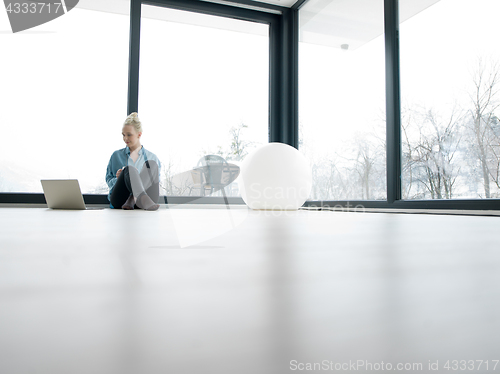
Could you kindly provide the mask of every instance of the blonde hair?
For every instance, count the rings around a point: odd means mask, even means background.
[[[133,112],[128,116],[124,122],[123,126],[125,126],[129,125],[133,126],[137,133],[141,133],[142,131],[142,125],[140,119],[138,118],[138,114],[137,112]]]

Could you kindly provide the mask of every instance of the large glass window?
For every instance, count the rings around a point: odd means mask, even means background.
[[[500,46],[498,42],[498,15],[500,11],[500,2],[496,0],[440,0],[415,16],[401,23],[400,28],[403,145],[403,199],[496,198],[500,197],[500,94]],[[401,0],[400,11],[404,14],[421,0]]]
[[[202,156],[212,154],[219,155],[232,163],[239,164],[254,147],[268,142],[269,40],[269,29],[268,25],[151,6],[142,5],[139,104],[139,112],[144,128],[143,145],[158,155],[162,164],[162,193],[169,195],[186,195],[192,191],[176,184],[174,176],[194,168]],[[238,197],[237,182],[226,193]]]
[[[310,0],[300,9],[299,81],[299,149],[311,162],[313,173],[312,200],[345,200],[358,199],[371,200],[386,199],[385,146],[385,78],[383,24],[383,0],[361,1],[336,1]]]
[[[112,151],[121,147],[121,126],[126,115],[127,90],[129,15],[75,8],[65,15],[38,27],[14,34],[11,33],[6,13],[1,11],[0,43],[2,47],[2,57],[0,61],[0,120],[2,132],[2,143],[0,155],[0,192],[42,192],[40,179],[77,178],[80,182],[82,193],[107,193],[107,187],[104,180],[107,164]],[[120,8],[129,9],[128,1],[123,1]]]

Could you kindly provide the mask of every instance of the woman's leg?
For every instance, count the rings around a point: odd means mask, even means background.
[[[111,202],[114,207],[121,207],[124,209],[133,209],[135,200],[138,207],[148,210],[155,210],[160,207],[157,203],[159,196],[158,165],[153,161],[149,161],[149,168],[145,164],[140,174],[135,167],[131,166],[125,167],[117,181],[111,197]],[[116,189],[116,197],[112,198],[115,194]]]
[[[121,208],[126,203],[130,196],[131,192],[127,186],[127,184],[124,171],[122,172],[117,180],[110,198],[111,205],[115,208]]]
[[[148,161],[142,169],[140,174],[143,185],[146,193],[155,204],[158,203],[159,197],[159,177],[158,166],[155,161]]]
[[[132,166],[128,166],[123,169],[116,183],[111,196],[111,204],[116,208],[121,208],[126,210],[130,210],[134,209],[134,205],[138,196],[142,193],[144,193],[144,188],[138,172],[136,168]]]
[[[147,161],[143,167],[140,174],[140,178],[142,183],[142,187],[144,188],[144,192],[141,192],[140,197],[138,197],[137,204],[141,208],[149,210],[157,210],[159,207],[158,203],[159,195],[159,187],[158,166],[155,161]]]

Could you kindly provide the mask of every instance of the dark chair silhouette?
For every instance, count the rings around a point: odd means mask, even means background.
[[[226,160],[222,157],[217,155],[206,155],[199,160],[196,168],[202,171],[203,177],[203,190],[209,190],[211,194],[220,190],[224,193],[224,188],[227,184],[228,178],[224,178],[224,173],[230,173],[230,169],[228,164]]]
[[[201,175],[203,176],[203,181],[199,187],[202,191],[203,196],[205,196],[205,192],[208,191],[210,195],[220,190],[224,198],[225,203],[228,204],[225,188],[227,186],[234,181],[239,174],[240,170],[238,166],[230,164],[222,157],[217,155],[206,155],[199,160],[195,170],[201,171]]]

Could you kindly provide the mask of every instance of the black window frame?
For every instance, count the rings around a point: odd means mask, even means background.
[[[297,81],[298,71],[298,21],[297,10],[279,6],[262,3],[257,3],[247,0],[235,0],[226,4],[197,0],[131,0],[130,5],[129,63],[128,78],[127,115],[132,112],[139,112],[138,102],[139,94],[140,34],[142,4],[157,6],[212,15],[268,24],[269,28],[269,141],[285,143],[298,148],[298,85]],[[39,193],[0,193],[0,203],[23,204],[45,204],[44,195]],[[165,196],[165,202],[174,203],[185,203],[189,202],[204,203],[224,203],[223,197],[207,197],[202,199],[193,197]],[[87,204],[108,204],[107,195],[84,194],[84,199]],[[228,198],[229,203],[243,204],[243,200],[239,198]]]
[[[269,141],[286,143],[298,149],[298,78],[299,16],[300,8],[309,0],[299,0],[290,8],[247,0],[231,0],[226,3],[222,3],[199,0],[131,0],[129,51],[129,65],[127,114],[138,110],[141,5],[145,4],[269,24],[270,28],[269,103]],[[401,171],[401,106],[399,46],[399,0],[384,0],[385,59],[386,67],[386,156],[387,200],[306,201],[305,206],[339,207],[346,208],[361,206],[365,208],[404,209],[496,210],[500,210],[500,199],[402,200]],[[0,203],[15,204],[45,204],[44,194],[31,193],[0,193]],[[86,204],[109,204],[105,195],[94,195],[84,194]],[[200,203],[220,203],[222,198],[207,198],[195,200]],[[168,196],[169,202],[180,203],[189,201],[194,199]],[[243,203],[242,198],[230,198],[229,203]]]
[[[459,199],[437,200],[402,200],[402,153],[401,124],[401,103],[399,45],[399,0],[384,0],[384,15],[386,82],[386,164],[387,200],[354,200],[332,201],[307,201],[305,206],[314,207],[336,207],[348,209],[358,207],[362,208],[411,210],[412,209],[455,210],[500,210],[500,199]],[[304,5],[305,1],[299,5]]]
[[[131,13],[129,75],[128,113],[138,111],[139,66],[140,44],[140,28],[141,8],[142,4],[164,7],[180,10],[267,24],[269,25],[269,142],[282,142],[297,147],[298,143],[298,86],[297,82],[298,70],[298,23],[297,10],[283,7],[260,3],[258,5],[262,10],[249,9],[236,6],[197,0],[131,0]],[[249,1],[237,0],[232,4],[251,5],[256,6],[258,4]]]

